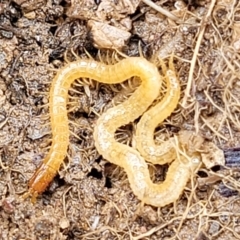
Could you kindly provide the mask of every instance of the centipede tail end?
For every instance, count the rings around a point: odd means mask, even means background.
[[[37,170],[31,178],[28,185],[29,185],[29,189],[27,193],[26,193],[22,196],[24,199],[30,196],[31,196],[31,202],[34,203],[36,202],[36,199],[38,195],[45,191],[48,186],[52,180],[55,176],[57,172],[57,171],[50,166],[44,163],[42,163],[42,164]]]

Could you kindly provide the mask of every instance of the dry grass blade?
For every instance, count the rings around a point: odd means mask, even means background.
[[[188,79],[187,86],[185,90],[185,94],[183,99],[182,101],[182,105],[185,109],[187,102],[188,98],[190,97],[190,93],[193,82],[193,77],[196,63],[198,54],[199,53],[199,49],[201,45],[202,40],[206,27],[209,22],[210,17],[212,13],[214,7],[216,3],[216,0],[211,0],[211,4],[210,5],[207,13],[205,17],[202,19],[201,24],[201,25],[198,36],[194,51],[193,57],[192,57],[190,69]]]
[[[142,2],[143,2],[154,9],[162,14],[167,17],[173,20],[174,21],[181,22],[181,20],[176,16],[170,12],[163,8],[157,5],[153,2],[150,0],[142,0]]]

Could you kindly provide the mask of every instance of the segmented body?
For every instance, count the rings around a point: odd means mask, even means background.
[[[32,195],[36,195],[44,191],[56,174],[66,155],[69,142],[69,132],[67,112],[67,102],[68,90],[75,79],[83,77],[94,79],[99,82],[111,84],[120,83],[133,76],[139,76],[142,80],[142,84],[130,98],[130,99],[122,104],[122,105],[110,110],[109,115],[110,126],[111,127],[113,134],[118,127],[133,120],[139,116],[150,106],[152,102],[158,95],[161,84],[161,78],[156,67],[145,59],[141,58],[127,58],[114,65],[106,65],[102,63],[91,60],[82,60],[69,63],[60,70],[59,70],[52,83],[49,97],[50,114],[52,133],[52,143],[51,148],[48,154],[45,158],[42,164],[30,180],[29,185],[29,193]],[[125,121],[120,126],[117,117],[117,116],[121,110],[126,110],[128,112],[132,109],[134,109],[129,116],[124,116]],[[107,141],[104,135],[108,135],[107,130],[100,139],[97,139],[100,143],[96,145],[109,145],[115,137],[111,136]],[[144,99],[143,105],[140,100],[140,99]]]
[[[137,125],[136,136],[136,144],[138,150],[145,159],[145,160],[154,164],[163,164],[168,163],[172,161],[176,158],[176,152],[173,146],[174,139],[172,138],[167,141],[165,141],[160,145],[156,145],[154,139],[154,132],[157,126],[164,120],[173,112],[177,105],[180,97],[180,87],[179,82],[175,74],[174,68],[170,60],[169,66],[169,70],[166,71],[166,84],[167,86],[165,95],[161,101],[145,113],[144,114]]]
[[[124,168],[128,176],[131,187],[138,198],[146,203],[156,206],[163,206],[174,201],[178,198],[190,176],[191,172],[200,162],[191,161],[181,158],[173,162],[170,167],[165,181],[160,184],[154,184],[150,178],[147,163],[137,150],[116,141],[114,137],[114,133],[119,127],[129,123],[143,114],[157,97],[160,90],[162,79],[156,67],[145,59],[137,58],[127,58],[114,65],[107,65],[91,60],[82,60],[70,63],[61,69],[57,74],[52,83],[50,94],[50,115],[53,139],[50,151],[39,168],[29,182],[29,192],[34,198],[40,193],[44,191],[56,174],[66,155],[69,142],[69,132],[67,112],[66,108],[68,91],[74,80],[78,78],[85,77],[93,79],[100,82],[109,84],[120,83],[133,76],[137,76],[142,80],[141,84],[128,100],[119,105],[107,110],[98,120],[94,132],[94,137],[96,148],[103,157],[109,161]],[[156,125],[160,122],[159,118],[154,118],[155,115],[162,115],[162,120],[169,116],[175,107],[179,97],[179,93],[174,96],[170,90],[166,95],[161,104],[167,107],[161,112],[157,110],[147,111],[144,115],[138,126],[137,134],[140,142],[145,138],[146,131],[149,125],[151,129],[148,138],[152,145],[153,139],[153,132]],[[172,92],[179,92],[179,85],[176,77],[173,71],[167,71],[167,78],[169,80],[169,89],[176,89]],[[144,146],[144,140],[142,145],[138,144],[140,151]],[[141,127],[145,128],[145,134],[141,133]],[[166,103],[172,104],[173,107],[166,106]],[[149,121],[152,116],[155,120]],[[151,155],[147,160],[151,161]]]
[[[155,145],[153,137],[156,126],[169,116],[176,107],[180,96],[180,85],[170,61],[170,70],[166,71],[167,92],[163,99],[156,105],[144,113],[137,126],[136,139],[138,151],[130,147],[117,142],[114,138],[114,134],[117,128],[133,120],[133,116],[137,117],[139,114],[131,115],[147,100],[144,95],[145,91],[150,91],[150,87],[136,97],[134,104],[127,101],[123,104],[109,110],[98,119],[97,126],[94,130],[94,137],[96,146],[98,150],[103,157],[111,162],[120,166],[126,171],[132,190],[137,197],[145,203],[155,206],[161,207],[173,202],[178,199],[184,188],[189,180],[191,175],[200,163],[200,156],[197,152],[191,153],[188,159],[182,156],[177,157],[176,151],[173,144],[173,138],[165,142],[160,146]],[[163,183],[153,183],[150,178],[148,166],[143,156],[150,162],[157,164],[161,164],[173,162],[169,167],[166,177]],[[127,116],[131,116],[131,120],[127,118]],[[151,87],[157,87],[152,84]]]

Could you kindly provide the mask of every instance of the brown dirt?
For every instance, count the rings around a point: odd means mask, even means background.
[[[203,0],[187,1],[163,0],[154,2],[178,17],[177,21],[163,15],[144,3],[136,0],[103,1],[83,0],[45,0],[19,0],[7,1],[1,0],[0,5],[0,191],[0,239],[170,239],[220,239],[240,239],[240,200],[238,192],[239,187],[239,159],[234,159],[234,168],[215,168],[209,171],[203,167],[188,186],[179,200],[175,203],[159,209],[149,206],[142,206],[138,199],[133,195],[123,170],[101,158],[94,147],[92,131],[98,115],[109,106],[114,96],[115,101],[122,94],[120,85],[113,87],[90,81],[76,88],[81,94],[70,91],[69,95],[78,97],[72,104],[69,119],[79,125],[71,125],[72,134],[68,153],[69,157],[48,189],[32,204],[29,199],[22,200],[20,196],[27,191],[29,179],[48,151],[49,142],[51,138],[47,105],[50,82],[55,73],[52,69],[64,66],[64,52],[69,60],[75,60],[74,53],[82,57],[86,57],[86,49],[96,60],[98,48],[118,48],[127,55],[132,56],[139,55],[139,48],[149,60],[155,55],[166,59],[173,50],[175,54],[175,64],[182,86],[182,98],[177,110],[161,125],[156,133],[156,139],[160,139],[164,135],[171,136],[180,129],[193,130],[208,140],[213,142],[223,149],[239,147],[240,141],[240,125],[239,121],[240,105],[239,101],[240,91],[239,76],[240,64],[240,3],[236,0]],[[131,143],[135,123],[118,130],[118,139],[126,143]],[[162,180],[166,167],[156,166],[155,180]],[[101,50],[103,57],[107,50]],[[102,23],[96,25],[93,21]],[[115,90],[120,88],[120,94]]]

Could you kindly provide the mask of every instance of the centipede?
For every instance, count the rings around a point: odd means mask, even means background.
[[[57,73],[51,84],[49,99],[49,104],[50,120],[52,131],[52,142],[50,150],[40,166],[30,179],[28,192],[25,196],[31,195],[33,203],[39,194],[43,193],[56,175],[67,154],[70,133],[69,132],[67,109],[68,92],[73,82],[79,78],[89,78],[105,84],[117,84],[135,76],[141,80],[139,87],[135,90],[129,98],[122,103],[109,109],[98,118],[93,134],[96,147],[98,151],[106,160],[123,168],[127,175],[133,193],[143,202],[157,207],[161,207],[173,202],[180,196],[192,173],[201,163],[200,155],[196,152],[188,158],[182,155],[177,155],[172,139],[159,146],[154,143],[153,136],[156,126],[170,115],[176,107],[178,103],[180,94],[180,86],[171,60],[168,69],[162,63],[165,76],[160,75],[157,67],[152,63],[141,57],[130,57],[124,59],[113,65],[109,65],[93,60],[80,60],[68,63],[62,68]],[[136,137],[137,145],[136,149],[116,141],[114,134],[118,128],[132,122],[140,116],[142,116],[137,126]],[[153,183],[150,177],[147,161],[157,164],[171,163],[168,170],[165,180],[161,183]],[[153,107],[150,107],[159,94],[164,77],[167,84],[167,90],[165,95],[161,101]]]

